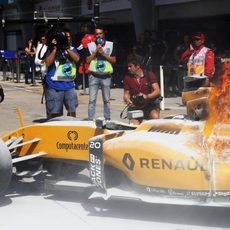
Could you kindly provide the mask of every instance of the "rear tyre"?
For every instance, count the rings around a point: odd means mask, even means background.
[[[0,195],[6,190],[11,180],[12,174],[12,160],[11,155],[7,147],[4,142],[0,139]]]

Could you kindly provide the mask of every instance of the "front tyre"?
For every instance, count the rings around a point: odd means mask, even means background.
[[[0,195],[6,190],[11,180],[12,174],[12,160],[11,155],[7,147],[4,142],[0,139]]]

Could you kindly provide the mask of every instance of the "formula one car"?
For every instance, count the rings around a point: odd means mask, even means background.
[[[229,205],[230,185],[230,124],[219,125],[214,126],[212,134],[208,136],[204,135],[206,123],[202,121],[196,121],[180,119],[163,119],[147,121],[136,127],[128,124],[110,121],[105,122],[102,118],[95,121],[89,121],[66,120],[62,118],[39,124],[28,126],[24,126],[4,136],[0,142],[0,192],[4,191],[10,182],[12,173],[12,167],[15,167],[17,175],[22,177],[35,176],[40,172],[46,170],[58,180],[59,178],[72,179],[83,169],[87,168],[95,191],[91,197],[100,195],[106,199],[112,196],[127,197],[151,202],[166,203],[208,205],[215,201],[215,205]],[[220,203],[219,198],[225,198]]]
[[[160,203],[202,205],[230,206],[230,113],[229,109],[230,93],[230,71],[229,74],[223,74],[224,87],[211,89],[203,88],[193,91],[188,91],[183,94],[182,99],[187,106],[189,119],[185,116],[173,116],[167,119],[160,119],[147,121],[137,126],[130,125],[115,121],[105,121],[101,118],[94,121],[80,121],[68,118],[57,118],[40,124],[25,126],[20,115],[22,127],[4,136],[0,142],[0,192],[5,191],[11,180],[12,168],[17,176],[26,177],[36,177],[36,175],[45,171],[52,175],[55,181],[62,179],[79,181],[78,174],[86,170],[86,174],[92,183],[85,182],[86,186],[91,186],[93,191],[90,198],[99,196],[107,199],[114,196],[137,199],[150,202]]]

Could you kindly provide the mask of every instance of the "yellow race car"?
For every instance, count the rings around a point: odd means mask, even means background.
[[[100,118],[95,121],[79,121],[75,119],[60,117],[40,124],[25,126],[20,112],[21,127],[0,139],[0,194],[5,191],[11,180],[12,172],[21,177],[35,177],[40,173],[50,175],[54,183],[62,180],[79,182],[79,174],[84,173],[87,179],[78,184],[83,187],[90,186],[93,192],[90,197],[101,196],[107,199],[113,196],[120,197],[126,197],[150,202],[161,203],[226,206],[230,206],[229,198],[230,194],[230,80],[230,67],[220,73],[223,84],[217,87],[207,88],[201,88],[183,93],[182,100],[187,106],[187,116],[172,116],[167,119],[150,120],[136,126],[114,121],[106,121]]]
[[[79,183],[92,187],[91,197],[102,196],[107,199],[113,196],[140,199],[144,201],[162,203],[229,206],[230,186],[230,81],[230,71],[222,71],[222,87],[200,88],[196,90],[184,92],[181,99],[187,106],[187,116],[172,116],[167,119],[160,119],[147,121],[137,126],[101,119],[94,121],[81,121],[68,117],[60,117],[40,124],[25,126],[20,112],[21,127],[0,139],[0,192],[5,191],[11,180],[12,172],[21,177],[35,177],[40,173],[50,174],[54,183],[63,180],[79,182],[82,171],[88,180]]]
[[[215,201],[217,205],[229,205],[228,200],[218,200],[230,195],[230,124],[218,124],[213,127],[213,131],[209,136],[205,135],[206,122],[181,119],[163,119],[147,121],[138,126],[134,126],[118,122],[110,121],[106,122],[102,119],[98,119],[94,122],[88,121],[69,120],[65,118],[57,118],[52,121],[29,126],[23,126],[3,137],[0,143],[0,192],[4,191],[10,183],[13,165],[17,175],[23,177],[34,177],[39,173],[48,171],[57,181],[61,178],[67,180],[77,180],[78,173],[84,169],[88,169],[87,173],[95,189],[94,196],[102,195],[106,198],[113,196],[122,196],[154,202],[170,202],[180,204],[210,204],[210,201]]]

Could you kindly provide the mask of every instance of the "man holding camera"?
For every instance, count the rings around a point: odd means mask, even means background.
[[[71,44],[71,35],[69,30],[65,29],[61,33],[57,31],[48,43],[48,48],[47,57],[45,58],[45,62],[48,68],[47,73],[45,79],[45,88],[46,106],[48,118],[51,118],[63,115],[63,104],[67,111],[67,116],[76,117],[76,109],[78,105],[78,100],[77,95],[75,89],[75,85],[74,80],[76,76],[76,67],[75,63],[79,61],[79,56],[77,51]]]
[[[96,103],[99,87],[101,87],[104,105],[104,117],[106,120],[110,120],[110,96],[111,74],[113,73],[113,69],[112,65],[116,62],[115,48],[114,50],[113,42],[107,41],[105,40],[105,36],[103,28],[98,25],[95,29],[95,35],[96,41],[88,44],[88,48],[86,58],[86,62],[90,64],[89,69],[90,73],[89,76],[89,94],[88,117],[89,121],[95,118],[96,107]]]
[[[142,110],[144,114],[144,119],[155,119],[159,118],[160,107],[160,103],[159,99],[160,95],[160,89],[155,74],[151,71],[146,71],[141,67],[142,61],[142,57],[138,55],[132,54],[127,57],[128,68],[129,74],[125,76],[124,81],[124,98],[123,96],[125,102],[130,105],[128,111],[138,110]],[[142,119],[133,119],[133,124],[137,125],[141,123]]]

